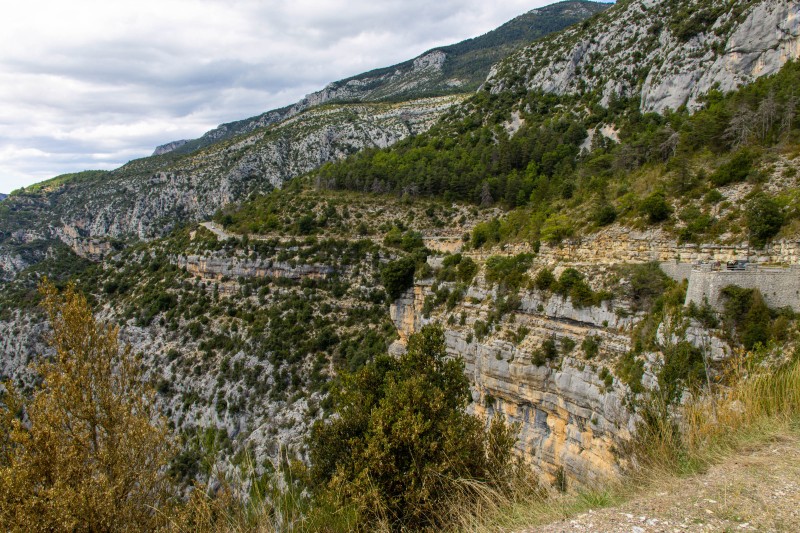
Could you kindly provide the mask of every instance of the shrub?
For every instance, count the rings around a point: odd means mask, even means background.
[[[704,196],[703,201],[708,204],[715,204],[721,201],[725,197],[716,189],[712,189]]]
[[[600,341],[601,341],[600,337],[592,336],[591,335],[584,338],[581,345],[587,359],[591,359],[597,356],[599,352]]]
[[[655,301],[667,291],[674,283],[661,269],[657,261],[643,264],[629,265],[622,268],[622,273],[628,277],[630,281],[626,295],[632,300],[634,310],[639,311],[649,311],[653,306]]]
[[[485,244],[493,244],[500,241],[500,222],[497,218],[490,221],[478,223],[474,228],[472,232],[472,246],[476,249],[480,248]]]
[[[398,359],[387,356],[380,357],[355,374],[343,376],[341,385],[332,392],[334,411],[338,416],[326,422],[316,422],[310,438],[311,479],[319,481],[315,489],[322,499],[327,496],[343,499],[345,504],[356,508],[364,524],[388,520],[390,528],[398,530],[441,529],[443,517],[439,512],[449,499],[454,480],[471,479],[497,487],[502,486],[512,462],[511,448],[514,442],[511,429],[500,422],[494,422],[486,434],[480,420],[465,412],[471,397],[462,361],[446,356],[443,330],[438,326],[427,326],[410,338],[407,352]]]
[[[570,218],[565,215],[552,215],[546,219],[541,229],[541,238],[549,244],[554,245],[559,243],[564,239],[573,235],[574,229]]]
[[[746,180],[753,168],[753,164],[756,156],[751,150],[743,149],[734,154],[730,161],[721,165],[709,178],[712,184],[718,187],[740,182]]]
[[[664,355],[664,363],[658,377],[659,389],[663,392],[668,403],[679,400],[686,385],[697,384],[701,383],[705,376],[705,368],[703,362],[702,351],[685,340],[674,345],[666,347],[663,351]]]
[[[644,374],[644,361],[636,358],[634,352],[627,352],[620,360],[617,367],[617,373],[623,382],[626,383],[635,395],[644,391],[644,387],[642,383],[642,378]]]
[[[535,288],[544,291],[550,290],[556,285],[557,281],[553,273],[549,269],[543,268],[537,274],[534,280],[534,284]]]
[[[575,269],[570,267],[564,270],[560,276],[554,290],[563,296],[567,296],[574,286],[584,283],[582,274]]]
[[[605,204],[598,207],[595,211],[593,215],[594,221],[600,226],[605,226],[611,224],[616,220],[617,214],[616,210],[611,204]]]
[[[165,471],[172,444],[166,425],[156,412],[153,392],[142,378],[140,366],[128,347],[120,349],[116,327],[97,324],[85,297],[70,284],[61,296],[51,283],[45,281],[40,288],[52,330],[51,344],[55,352],[55,359],[39,366],[42,379],[28,402],[9,383],[5,384],[6,393],[0,415],[0,525],[22,531],[119,531],[155,529],[164,514],[152,512],[166,500],[168,485]]]
[[[415,267],[415,260],[411,257],[405,257],[389,263],[382,268],[381,273],[381,279],[387,293],[392,300],[396,300],[409,288],[413,286]]]
[[[542,342],[541,346],[533,353],[532,362],[537,366],[542,366],[548,361],[555,359],[558,355],[558,349],[556,341],[554,337],[551,337]]]
[[[752,349],[758,344],[766,345],[770,338],[771,324],[770,312],[758,289],[747,289],[733,285],[728,285],[720,292],[725,299],[724,304],[723,318],[729,330],[735,331],[745,348]]]
[[[467,257],[462,259],[458,266],[458,278],[460,282],[470,284],[477,273],[478,269],[477,265],[471,258]]]
[[[486,264],[486,281],[490,283],[497,283],[510,290],[517,290],[527,279],[526,273],[529,268],[534,257],[530,254],[521,254],[514,256],[492,256],[487,259]]]
[[[747,205],[745,214],[748,232],[751,245],[759,247],[763,247],[767,241],[776,235],[780,230],[784,222],[784,216],[781,208],[775,200],[765,194],[761,193],[754,196]]]
[[[572,352],[576,345],[575,341],[568,337],[561,338],[560,344],[561,350],[564,355],[567,355]]]
[[[670,216],[672,212],[672,209],[667,201],[663,192],[654,192],[642,201],[640,205],[640,210],[642,214],[646,215],[650,223],[658,223],[667,220]]]

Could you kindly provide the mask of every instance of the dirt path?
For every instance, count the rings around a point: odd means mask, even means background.
[[[518,533],[551,532],[621,532],[752,531],[800,532],[800,438],[794,435],[782,437],[767,444],[731,457],[704,474],[685,479],[664,480],[646,494],[616,507],[587,512],[572,519],[525,530]]]

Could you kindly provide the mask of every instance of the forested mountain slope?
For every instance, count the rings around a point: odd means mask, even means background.
[[[71,277],[105,319],[122,324],[122,336],[133,343],[173,430],[185,440],[170,472],[183,483],[245,472],[247,453],[256,458],[255,476],[270,475],[268,460],[286,456],[309,463],[309,426],[332,415],[339,378],[366,367],[369,386],[377,355],[403,353],[413,335],[432,323],[441,326],[449,360],[464,360],[470,411],[488,425],[491,420],[514,422],[514,448],[532,469],[538,484],[558,490],[601,486],[637,464],[640,440],[650,437],[672,439],[677,467],[689,467],[677,412],[710,395],[726,399],[730,417],[746,410],[728,393],[739,378],[777,376],[800,356],[797,293],[775,281],[795,275],[800,262],[800,133],[795,4],[788,2],[645,1],[625,2],[502,61],[476,95],[426,98],[412,102],[333,103],[311,108],[281,124],[224,141],[185,156],[173,153],[134,162],[114,173],[86,173],[43,184],[0,204],[3,233],[7,279],[0,288],[0,372],[30,387],[36,382],[27,364],[43,351],[44,322],[36,307],[35,284],[46,274],[61,284]],[[676,91],[690,105],[654,106],[655,72],[681,73],[690,63],[697,80],[711,80],[705,94]],[[758,70],[738,70],[736,41],[745,32]],[[131,202],[145,194],[150,211],[112,202],[121,186]],[[565,61],[581,41],[591,48],[595,71],[583,60]],[[413,462],[386,454],[369,467],[400,468]],[[692,300],[696,276],[714,280]],[[132,233],[149,241],[98,239],[101,235],[126,236]],[[346,455],[349,439],[333,438],[330,445]],[[288,184],[275,162],[292,160]],[[78,209],[68,200],[77,190],[83,197]],[[766,20],[776,31],[750,31]],[[47,242],[48,230],[62,238],[56,245]],[[751,286],[724,282],[749,278]],[[211,449],[217,462],[203,461]],[[109,195],[93,201],[91,191]],[[372,415],[355,410],[362,422]]]

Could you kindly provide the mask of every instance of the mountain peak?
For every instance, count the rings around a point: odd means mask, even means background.
[[[223,140],[280,122],[311,107],[333,102],[369,102],[394,101],[471,92],[478,89],[494,64],[515,50],[547,35],[582,21],[609,8],[612,4],[578,0],[571,0],[542,7],[521,15],[485,34],[451,45],[431,49],[410,60],[394,65],[370,71],[330,83],[322,89],[307,95],[295,104],[240,121],[223,124],[194,140],[168,143],[157,148],[154,156],[170,152],[189,153]]]

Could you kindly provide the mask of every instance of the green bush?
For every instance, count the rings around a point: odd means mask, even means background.
[[[387,293],[392,300],[399,298],[407,289],[413,286],[415,267],[415,260],[411,257],[405,257],[389,263],[385,265],[381,271],[381,279]]]
[[[555,359],[558,355],[558,349],[555,337],[550,337],[542,342],[541,346],[533,353],[532,359],[532,363],[537,366],[542,366],[548,361]]]
[[[553,215],[546,219],[541,229],[541,238],[549,244],[554,245],[559,243],[564,239],[573,235],[574,231],[573,223],[567,215]]]
[[[530,266],[534,257],[530,254],[519,254],[515,256],[492,256],[487,259],[486,264],[486,281],[492,284],[497,283],[510,290],[517,290],[527,279],[526,273]]]
[[[646,215],[650,223],[658,223],[666,220],[670,217],[672,210],[663,192],[654,192],[642,201],[640,205],[640,210],[642,214]]]
[[[487,244],[491,245],[500,241],[500,222],[497,218],[490,221],[478,223],[474,228],[472,232],[472,236],[471,240],[473,248],[478,249]]]
[[[600,341],[601,341],[600,337],[592,336],[591,335],[584,338],[581,345],[587,359],[591,359],[597,356],[599,352]]]
[[[410,338],[407,352],[398,359],[388,356],[379,357],[357,373],[342,376],[341,385],[332,391],[334,417],[326,422],[316,422],[310,437],[311,479],[316,481],[315,493],[322,499],[335,498],[356,509],[365,525],[387,520],[393,530],[439,529],[442,525],[442,507],[452,495],[451,491],[459,479],[470,479],[500,489],[508,481],[514,440],[511,429],[501,422],[493,422],[487,434],[480,419],[465,413],[471,396],[462,360],[447,357],[443,330],[438,326],[427,326]]]
[[[703,362],[702,351],[686,341],[682,341],[675,345],[664,348],[664,363],[658,377],[659,389],[663,392],[668,403],[679,400],[686,385],[700,385],[705,378],[705,368]]]
[[[745,216],[751,245],[759,247],[763,247],[769,239],[777,235],[784,223],[784,216],[781,208],[777,202],[772,198],[763,193],[759,193],[752,198],[746,207]]]
[[[755,153],[747,149],[742,149],[734,154],[730,161],[721,165],[718,169],[709,176],[711,183],[717,187],[723,186],[744,181],[747,179],[753,169],[753,164],[756,158]]]
[[[752,349],[758,344],[766,345],[770,339],[771,327],[771,319],[770,312],[759,290],[742,288],[734,285],[728,285],[720,292],[725,299],[724,304],[723,319],[729,331],[735,332],[745,348]]]
[[[478,271],[478,266],[471,258],[467,257],[462,259],[458,266],[458,279],[462,282],[467,284],[471,283]]]
[[[595,211],[593,215],[594,221],[600,226],[605,226],[611,224],[616,220],[617,214],[616,210],[611,204],[605,204],[598,207]]]
[[[557,281],[551,270],[543,267],[537,274],[534,280],[534,284],[535,288],[544,291],[550,290],[556,286]]]
[[[626,294],[632,301],[634,310],[648,312],[653,306],[656,300],[675,284],[661,269],[657,261],[643,264],[628,265],[621,268],[622,274],[628,277],[630,282],[627,289]]]
[[[617,367],[617,373],[623,382],[626,383],[635,395],[644,391],[644,387],[641,380],[644,374],[644,361],[636,358],[634,352],[627,352],[620,360]]]

